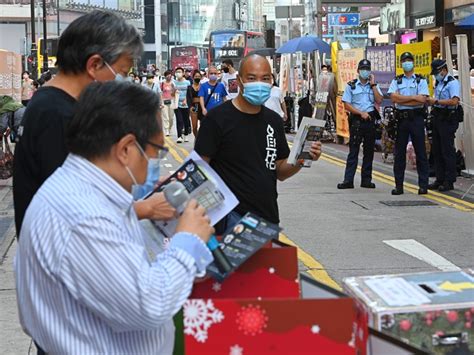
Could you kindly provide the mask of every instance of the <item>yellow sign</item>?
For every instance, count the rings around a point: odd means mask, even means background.
[[[344,103],[342,101],[342,96],[337,96],[336,99],[336,132],[338,136],[343,136],[341,137],[349,138],[350,133],[349,130],[349,126],[348,117],[344,107]]]
[[[361,48],[355,48],[357,49],[339,50],[337,53],[337,77],[338,91],[344,91],[347,83],[357,77],[357,68],[358,64],[365,56],[365,50]]]
[[[332,69],[333,73],[337,73],[337,55],[339,48],[339,42],[337,41],[333,41],[335,42],[331,42],[331,59]]]
[[[449,281],[446,281],[439,286],[440,289],[447,291],[457,292],[461,292],[464,290],[470,289],[474,289],[474,283],[470,282],[465,282],[453,283]]]
[[[412,53],[414,57],[414,61],[415,73],[423,76],[428,79],[430,94],[433,95],[433,87],[432,78],[430,74],[431,70],[432,55],[431,48],[431,40],[416,43],[404,44],[396,44],[396,75],[403,74],[403,70],[401,67],[400,57],[402,53],[407,52]]]

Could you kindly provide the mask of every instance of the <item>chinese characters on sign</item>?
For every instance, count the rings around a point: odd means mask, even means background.
[[[352,80],[357,77],[357,67],[360,60],[364,59],[365,53],[364,49],[360,48],[355,49],[343,50],[338,51],[337,57],[338,65],[338,69],[337,82],[339,91],[344,91],[347,82]]]
[[[371,63],[371,67],[373,75],[374,74],[376,82],[378,83],[383,93],[386,94],[392,80],[395,76],[395,69],[396,60],[395,45],[386,45],[388,46],[367,47],[367,58]]]

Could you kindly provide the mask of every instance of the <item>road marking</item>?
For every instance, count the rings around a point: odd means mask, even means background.
[[[299,247],[296,243],[291,240],[284,234],[280,234],[279,240],[285,243],[296,247],[298,252],[298,259],[310,270],[306,271],[315,279],[329,286],[338,290],[343,290],[328,274],[321,263],[320,263],[309,254]],[[180,165],[184,161],[178,153],[174,148],[176,147],[182,151],[185,148],[177,147],[176,145],[172,140],[167,137],[165,139],[169,147],[170,153]],[[184,151],[186,152],[185,156],[189,155],[189,151]],[[172,174],[173,172],[169,172]]]
[[[307,273],[311,275],[314,279],[331,287],[340,291],[343,289],[328,275],[323,265],[302,249],[294,242],[285,235],[280,232],[279,239],[280,241],[286,244],[293,246],[297,248],[298,259],[308,268]]]
[[[422,197],[426,198],[457,209],[464,212],[474,212],[474,204],[448,195],[442,194],[438,192],[429,190],[428,195],[422,195]],[[374,170],[373,173],[373,179],[384,183],[393,186],[395,183],[394,178],[390,176]],[[324,153],[320,156],[322,160],[326,161],[338,166],[345,167],[345,161],[330,155]],[[404,183],[404,189],[415,194],[419,193],[418,192],[418,187],[415,185],[407,183]],[[358,165],[357,172],[360,173],[362,168]]]
[[[388,240],[382,241],[386,244],[409,255],[429,264],[430,265],[443,271],[459,271],[462,269],[457,266],[446,259],[440,255],[436,253],[424,245],[413,239],[408,239],[402,240]]]
[[[164,167],[169,168],[173,166],[172,164],[166,163],[165,162]]]

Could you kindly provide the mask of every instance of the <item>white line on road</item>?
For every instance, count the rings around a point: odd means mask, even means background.
[[[165,167],[169,168],[173,166],[172,164],[167,163],[163,165],[165,166],[163,167]]]
[[[409,255],[429,264],[443,271],[458,271],[462,269],[460,268],[446,259],[440,255],[436,253],[424,245],[413,239],[406,239],[404,240],[388,240],[382,241],[386,244]]]

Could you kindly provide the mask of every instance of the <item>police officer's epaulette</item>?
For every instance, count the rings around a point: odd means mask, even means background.
[[[351,90],[355,90],[356,85],[357,81],[357,79],[355,79],[351,81],[346,84],[349,85],[351,89]]]
[[[402,82],[402,81],[404,74],[401,74],[395,77],[396,81],[397,79],[397,84],[401,84]]]
[[[451,81],[455,80],[455,79],[452,75],[448,74],[447,81],[443,81],[444,83],[443,88]],[[435,83],[435,88],[439,83],[437,80]]]

